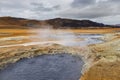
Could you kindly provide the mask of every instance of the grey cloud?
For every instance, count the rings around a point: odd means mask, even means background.
[[[120,0],[107,0],[109,1],[116,2],[120,2]]]
[[[52,7],[55,9],[60,9],[60,5],[56,5]]]
[[[18,2],[15,0],[9,1],[5,1],[4,3],[4,0],[0,2],[0,7],[4,9],[9,9],[7,10],[12,9],[26,9],[28,7],[22,3],[21,4],[18,0]]]
[[[87,7],[83,7],[77,6],[77,8],[73,7],[70,9],[59,14],[61,16],[73,18],[80,18],[78,19],[83,18],[92,19],[93,18],[97,18],[111,16],[120,15],[120,4],[119,6],[120,2],[117,0],[115,0],[115,2],[112,0],[105,1],[94,4],[92,3],[94,2],[90,2],[95,0],[84,0],[86,1],[80,0],[74,0],[74,2],[77,1],[79,1],[75,3],[78,4],[83,4],[81,3],[86,4]]]
[[[86,6],[96,3],[95,2],[95,0],[74,0],[71,4],[72,7],[78,7],[83,6],[81,7]]]
[[[82,18],[89,19],[93,19],[97,21],[99,18],[99,20],[106,19],[110,19],[106,21],[112,22],[110,15],[111,16],[115,18],[113,19],[119,20],[118,17],[114,17],[115,16],[119,16],[120,14],[120,0],[1,0],[0,3],[0,16],[13,16],[29,18],[40,19],[46,19],[58,17],[64,17],[71,18],[84,19]],[[105,17],[110,17],[110,18],[103,18]]]
[[[31,3],[31,4],[33,7],[33,9],[31,10],[35,11],[40,12],[38,11],[43,11],[47,12],[52,11],[59,9],[61,8],[59,7],[61,6],[57,5],[51,7],[47,7],[42,3]]]

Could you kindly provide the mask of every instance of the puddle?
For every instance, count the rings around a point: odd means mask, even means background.
[[[83,62],[80,58],[70,55],[66,54],[57,54],[55,55],[44,55],[36,57],[29,59],[23,59],[14,64],[11,64],[6,68],[0,71],[0,80],[79,80],[79,79],[81,75],[81,71],[84,63]]]

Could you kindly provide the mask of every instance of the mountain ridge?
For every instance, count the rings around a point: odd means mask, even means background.
[[[109,27],[107,28],[112,27],[116,27],[118,26],[114,26],[106,25],[102,23],[95,22],[90,20],[79,20],[71,19],[61,18],[57,18],[45,20],[41,20],[29,19],[21,18],[6,16],[8,17],[0,17],[0,28],[9,28],[7,27],[12,28],[47,28],[44,26],[52,26],[52,28],[104,28]]]

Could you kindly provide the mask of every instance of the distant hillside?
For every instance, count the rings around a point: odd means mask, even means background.
[[[22,18],[8,17],[0,17],[0,24],[1,26],[0,27],[5,26],[3,27],[7,26],[5,27],[9,26],[7,27],[11,26],[15,26],[13,27],[12,28],[16,27],[20,27],[20,28],[29,26],[30,27],[34,25],[41,25],[41,22],[36,20],[30,20]]]
[[[22,18],[8,17],[0,17],[0,28],[45,28],[46,25],[48,28],[48,24],[50,26],[52,26],[52,28],[101,28],[112,27],[114,26],[105,25],[101,23],[94,22],[89,20],[78,20],[68,19],[58,18],[46,20],[41,21],[39,20],[31,20]]]
[[[78,20],[68,19],[56,18],[54,19],[46,20],[47,23],[54,26],[54,28],[59,28],[57,27],[62,28],[85,28],[92,27],[90,28],[95,27],[105,27],[105,25],[101,23],[94,22],[89,20]]]
[[[120,27],[120,24],[117,24],[115,25]]]

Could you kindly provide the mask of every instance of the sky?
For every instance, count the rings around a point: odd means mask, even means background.
[[[33,19],[37,19],[42,20],[56,18],[60,17],[61,18],[68,18],[81,20],[83,19],[87,19],[102,23],[109,24],[120,24],[120,0],[0,0],[0,16],[8,16],[17,17]]]

